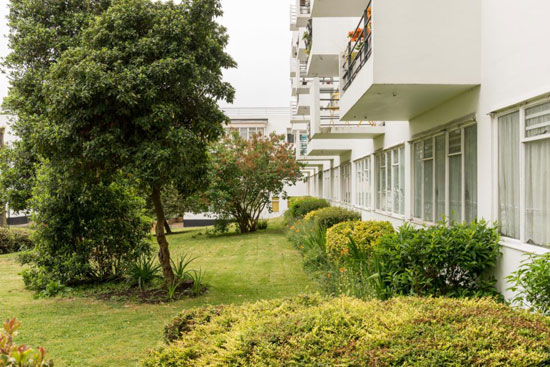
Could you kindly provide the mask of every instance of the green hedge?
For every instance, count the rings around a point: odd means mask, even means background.
[[[339,207],[326,207],[309,212],[305,217],[303,221],[311,221],[320,226],[320,227],[329,228],[339,223],[348,221],[361,220],[361,215],[360,213],[343,208]]]
[[[142,363],[143,367],[226,366],[398,366],[541,366],[550,364],[550,319],[514,309],[489,299],[462,299],[402,297],[383,302],[377,301],[367,302],[352,298],[322,298],[318,296],[305,296],[296,298],[266,301],[238,306],[210,306],[183,312],[168,328],[171,341],[177,341],[151,352]]]
[[[408,224],[401,227],[397,233],[381,238],[375,249],[376,258],[382,271],[382,278],[390,295],[400,294],[404,295],[439,296],[467,297],[497,294],[495,287],[496,280],[492,277],[491,272],[496,265],[500,252],[498,228],[482,221],[468,224],[455,224],[449,227],[445,222],[424,228],[415,228]]]
[[[364,251],[370,250],[382,236],[395,232],[392,224],[386,221],[352,221],[337,224],[327,230],[327,252],[330,258],[334,260],[345,254],[349,251],[349,236],[354,240],[359,248]]]
[[[10,229],[4,228],[0,228],[0,254],[4,254],[22,251],[32,249],[34,245],[29,232],[21,230]]]
[[[327,200],[323,199],[306,196],[307,197],[302,197],[294,198],[289,201],[289,207],[285,214],[285,220],[288,224],[297,220],[302,219],[311,211],[330,206],[329,202]]]

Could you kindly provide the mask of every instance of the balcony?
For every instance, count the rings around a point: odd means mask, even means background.
[[[366,4],[366,0],[348,0],[344,1],[338,0],[312,0],[312,4],[311,11],[312,17],[355,17],[362,12],[365,8]]]
[[[355,29],[350,32],[351,38],[340,58],[340,77],[342,84],[342,93],[340,103],[342,119],[351,121],[364,120],[409,120],[480,84],[481,46],[481,2],[477,0],[443,0],[401,1],[371,0],[363,11],[362,17]],[[464,27],[464,20],[468,18],[468,27]]]
[[[309,20],[304,38],[306,43],[306,50],[308,55],[307,74],[310,77],[339,77],[339,56],[342,50],[342,45],[346,43],[349,30],[355,27],[360,17],[355,17],[327,18],[313,18]]]
[[[312,102],[311,97],[309,94],[299,94],[297,97],[297,110],[296,115],[300,116],[301,115],[308,115],[310,114]]]
[[[348,141],[340,139],[313,139],[308,142],[307,147],[307,154],[308,159],[311,157],[329,157],[340,156],[347,153],[351,152],[352,148]]]
[[[313,102],[309,132],[310,139],[372,139],[385,133],[385,123],[370,121],[361,121],[355,122],[341,121],[340,116],[340,91],[338,81],[330,79],[314,79],[312,83],[311,94]]]
[[[297,0],[296,7],[296,24],[298,28],[301,28],[306,26],[308,21],[311,16],[311,5],[310,0]]]

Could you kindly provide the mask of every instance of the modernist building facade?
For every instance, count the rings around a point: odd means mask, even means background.
[[[293,131],[301,143],[297,147],[298,158],[307,164],[307,190],[310,195],[327,198],[333,203],[360,211],[364,219],[390,220],[395,226],[408,222],[426,226],[444,218],[456,221],[470,221],[481,218],[499,223],[503,256],[495,272],[499,289],[505,296],[510,297],[505,279],[528,255],[546,253],[550,247],[550,48],[544,47],[550,34],[549,3],[533,0],[518,2],[507,0],[346,0],[299,0],[291,8],[291,29],[293,36],[291,51],[292,117]]]

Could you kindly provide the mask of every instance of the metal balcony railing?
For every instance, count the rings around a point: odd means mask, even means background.
[[[344,92],[348,88],[358,73],[370,57],[372,52],[372,0],[370,0],[366,9],[358,25],[355,30],[349,33],[350,40],[344,53],[342,82]]]
[[[311,5],[309,0],[301,0],[300,3],[300,14],[302,15],[306,15],[310,14],[310,11]]]

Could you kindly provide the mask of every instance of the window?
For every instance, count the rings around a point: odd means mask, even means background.
[[[273,197],[272,200],[272,212],[274,213],[278,213],[280,209],[279,210],[279,206],[280,200],[279,202],[279,197]]]
[[[376,208],[388,212],[404,215],[404,186],[405,188],[404,179],[405,174],[404,167],[404,146],[387,150],[375,156],[377,176],[377,180],[376,184],[377,188]]]
[[[355,162],[356,184],[356,200],[355,205],[365,208],[371,208],[371,161],[370,157],[366,157]]]
[[[339,189],[340,184],[339,173],[339,167],[337,167],[331,169],[331,182],[332,186],[331,188],[332,200],[337,201],[339,200],[339,196],[338,198],[340,187]]]
[[[300,146],[300,154],[301,156],[305,156],[307,153],[308,137],[306,133],[301,133],[299,134]]]
[[[331,191],[330,193],[331,187],[331,172],[330,170],[326,170],[323,174],[324,179],[323,190],[323,198],[328,199],[332,198],[331,197]]]
[[[238,128],[239,134],[240,137],[247,140],[252,138],[255,134],[259,134],[264,135],[265,129],[264,127],[240,127],[242,128]]]
[[[296,143],[295,142],[295,136],[291,129],[287,129],[287,143],[292,144]]]
[[[345,203],[351,203],[351,163],[347,162],[349,163],[342,164],[340,167],[341,191],[341,201]]]
[[[498,117],[498,161],[499,221],[501,233],[505,236],[531,244],[550,247],[550,102],[544,102],[522,108]]]
[[[454,221],[460,221],[472,222],[477,216],[477,125],[470,125],[465,127],[452,129],[414,143],[413,148],[414,170],[413,190],[414,194],[414,217],[429,222],[434,222],[447,218]]]

